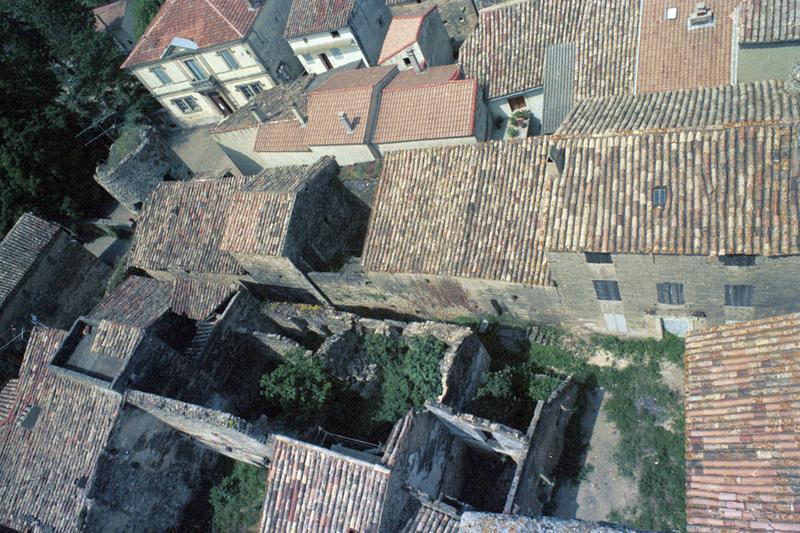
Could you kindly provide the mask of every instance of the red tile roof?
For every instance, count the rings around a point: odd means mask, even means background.
[[[686,473],[688,530],[695,532],[740,531],[798,531],[800,522],[800,370],[800,314],[717,327],[690,334],[686,341]]]
[[[92,10],[96,18],[95,25],[96,31],[103,31],[108,27],[121,22],[125,14],[127,4],[127,0],[117,0],[117,1],[97,7]]]
[[[743,4],[740,25],[740,43],[765,43],[795,41],[800,40],[800,0],[748,0]]]
[[[177,37],[193,41],[202,49],[244,39],[249,32],[262,7],[251,9],[248,0],[166,0],[141,38],[123,64],[121,68],[128,68],[144,63],[158,61],[173,39]]]
[[[520,0],[480,10],[478,28],[465,41],[458,56],[466,77],[478,79],[488,100],[541,87],[543,82],[545,52],[549,46],[572,42],[576,43],[575,82],[575,94],[579,99],[632,93],[634,87],[636,55],[641,0]]]
[[[379,464],[372,464],[308,444],[281,436],[274,436],[275,452],[268,474],[265,500],[260,531],[266,533],[311,532],[328,533],[354,531],[361,533],[377,533],[381,518],[390,473],[387,468]]]
[[[71,380],[49,370],[47,365],[67,333],[59,330],[35,328],[29,341],[21,370],[15,401],[7,418],[0,420],[0,523],[21,531],[28,531],[36,525],[60,532],[80,532],[81,511],[88,504],[87,491],[90,486],[86,481],[91,479],[122,405],[121,396],[102,389]],[[32,429],[24,429],[20,424],[27,409],[32,406],[42,409]]]
[[[428,68],[419,73],[411,69],[407,69],[398,73],[384,88],[384,92],[443,83],[449,81],[462,78],[459,65],[452,64]]]
[[[643,1],[642,21],[637,76],[637,92],[641,93],[720,86],[731,83],[733,35],[733,11],[742,0],[717,0],[705,2],[714,14],[714,26],[690,30],[686,27],[688,19],[696,4],[696,0]],[[666,7],[677,7],[677,18],[670,20],[665,19]]]
[[[356,0],[293,0],[284,35],[287,38],[297,37],[313,33],[338,30],[347,26],[356,4]]]
[[[422,140],[428,140],[467,137],[473,136],[475,132],[475,116],[478,97],[478,87],[477,80],[457,80],[392,90],[388,87],[383,93],[373,141],[377,144]]]
[[[384,40],[378,63],[381,64],[407,49],[417,41],[425,19],[437,6],[433,6],[422,13],[411,15],[393,17]]]
[[[58,225],[37,217],[29,212],[20,217],[12,228],[0,242],[0,306],[2,306],[15,291],[34,267],[61,230]]]
[[[308,144],[306,137],[307,128],[301,127],[298,121],[294,119],[289,119],[280,121],[268,122],[259,125],[254,148],[254,152],[305,152],[309,151]]]
[[[308,121],[305,134],[305,142],[310,146],[363,144],[366,140],[371,114],[374,110],[374,94],[377,86],[389,79],[397,73],[396,67],[392,65],[343,72],[334,76],[308,95]],[[345,113],[354,132],[349,134],[339,117],[340,112]]]

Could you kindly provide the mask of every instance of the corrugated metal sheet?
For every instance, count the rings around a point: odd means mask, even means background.
[[[543,88],[544,102],[542,122],[542,133],[549,134],[554,133],[563,120],[571,110],[574,102],[574,88],[576,48],[574,43],[565,43],[549,46],[545,51]]]

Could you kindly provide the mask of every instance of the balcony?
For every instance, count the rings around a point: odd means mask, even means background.
[[[217,79],[213,76],[207,76],[209,77],[200,80],[196,80],[191,82],[191,86],[195,91],[200,93],[207,92],[215,90],[219,87],[219,83]]]

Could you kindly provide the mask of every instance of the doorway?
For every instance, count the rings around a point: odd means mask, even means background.
[[[334,68],[330,60],[325,53],[321,53],[320,52],[319,57],[324,66],[325,66],[326,70],[331,70]]]
[[[213,91],[206,94],[206,95],[216,107],[218,111],[220,111],[224,117],[227,117],[233,113],[233,109],[231,107],[220,93],[216,91]]]

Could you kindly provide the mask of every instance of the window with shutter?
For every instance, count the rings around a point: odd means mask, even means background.
[[[750,285],[725,285],[725,305],[733,307],[751,307],[754,287]]]
[[[662,304],[675,305],[682,305],[685,303],[683,283],[659,283],[657,286],[658,302]]]
[[[617,281],[607,280],[593,280],[593,282],[597,297],[599,300],[610,301],[621,301],[621,297]]]

